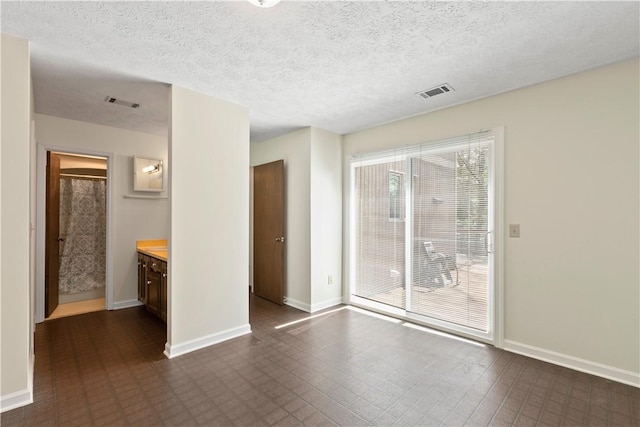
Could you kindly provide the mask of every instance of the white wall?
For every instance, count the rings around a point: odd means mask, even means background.
[[[267,141],[251,143],[250,156],[250,163],[252,167],[278,160],[284,160],[285,176],[285,254],[286,281],[284,294],[288,304],[306,311],[310,311],[311,305],[310,277],[311,273],[310,206],[310,160],[311,128],[305,128]]]
[[[33,345],[30,341],[32,336],[32,319],[30,315],[30,224],[30,140],[31,94],[30,55],[28,42],[2,34],[1,39],[1,83],[0,87],[1,109],[0,178],[0,232],[1,236],[0,253],[0,329],[1,333],[0,392],[0,409],[4,411],[32,402]]]
[[[113,208],[114,217],[113,249],[114,309],[137,304],[137,271],[136,240],[168,238],[170,233],[169,210],[169,199],[150,200],[144,199],[131,199],[122,197],[133,193],[133,155],[162,158],[168,166],[168,142],[166,137],[44,115],[36,113],[36,131],[38,144],[64,151],[89,153],[100,152],[113,154],[112,178],[107,184],[113,186]]]
[[[312,127],[311,149],[310,186],[311,201],[310,210],[311,238],[311,311],[313,312],[342,302],[342,158],[342,139],[340,135]],[[332,284],[329,283],[328,276],[332,276]]]
[[[165,354],[172,357],[224,340],[250,332],[248,308],[249,194],[249,121],[247,108],[219,100],[175,86],[171,90],[171,119],[169,147],[172,164],[170,181],[171,189],[171,235],[169,245],[169,279],[168,338]]]
[[[505,348],[637,385],[640,371],[639,182],[639,62],[632,60],[555,80],[344,136],[345,172],[350,155],[448,137],[503,125],[505,129],[505,223],[521,223],[521,238],[505,240],[504,312]],[[344,180],[345,206],[348,200],[349,182]]]

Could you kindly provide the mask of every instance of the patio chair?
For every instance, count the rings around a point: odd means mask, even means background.
[[[427,286],[433,286],[433,284],[437,282],[441,287],[449,284],[458,285],[458,271],[456,262],[454,256],[437,252],[432,242],[430,241],[424,241],[422,244],[425,251],[425,255],[422,259],[422,278]],[[454,284],[451,273],[451,269],[456,269],[456,280]]]

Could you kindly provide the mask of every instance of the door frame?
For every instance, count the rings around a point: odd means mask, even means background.
[[[47,150],[46,155],[47,161],[45,182],[46,180],[45,223],[45,317],[50,317],[56,309],[59,304],[60,255],[61,244],[60,237],[60,213],[61,209],[60,202],[61,198],[60,193],[61,186],[60,179],[60,168],[62,155]]]
[[[46,193],[46,151],[52,151],[80,155],[105,157],[107,161],[107,191],[106,198],[107,202],[106,215],[106,260],[105,309],[112,310],[114,303],[114,289],[113,278],[114,264],[113,260],[114,222],[114,182],[113,165],[114,153],[98,151],[87,149],[49,145],[45,143],[37,143],[36,172],[36,261],[35,284],[35,324],[45,321],[45,261]]]
[[[353,227],[356,222],[353,208],[356,204],[354,187],[355,183],[355,170],[351,159],[345,159],[345,165],[349,181],[344,188],[347,192],[345,212],[345,252],[344,268],[348,282],[343,290],[343,298],[348,304],[360,307],[402,320],[423,325],[429,327],[490,344],[498,348],[504,348],[504,247],[505,243],[504,204],[504,127],[496,127],[488,130],[490,135],[494,137],[492,153],[493,166],[490,177],[494,183],[492,191],[494,214],[492,228],[492,238],[494,258],[492,275],[494,280],[493,289],[490,293],[488,303],[494,306],[489,315],[489,323],[492,330],[489,338],[469,332],[467,328],[432,319],[410,313],[405,310],[361,298],[354,295],[355,279],[355,270],[352,265],[355,259],[355,231]],[[379,159],[369,161],[365,160],[358,161],[360,165],[379,163]],[[445,137],[434,140],[434,144],[462,135],[453,135],[449,138]],[[409,191],[410,186],[406,186],[405,191]],[[411,199],[407,198],[405,202],[409,203]],[[410,210],[406,207],[407,215]],[[397,150],[409,147],[408,145]]]

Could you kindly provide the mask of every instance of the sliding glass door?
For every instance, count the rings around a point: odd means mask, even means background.
[[[493,335],[494,282],[493,233],[495,226],[495,176],[494,135],[488,131],[455,139],[355,158],[352,164],[351,235],[351,286],[352,302],[367,305],[409,318],[490,341]]]
[[[402,159],[398,160],[394,156],[380,159],[380,163],[366,164],[355,168],[355,204],[356,256],[355,271],[357,296],[394,307],[404,309],[406,300],[405,285],[405,214],[406,210],[405,169],[406,162]]]

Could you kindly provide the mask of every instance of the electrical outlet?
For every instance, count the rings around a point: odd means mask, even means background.
[[[333,277],[332,275],[328,275],[328,280],[327,282],[329,285],[333,284]]]
[[[520,236],[520,224],[510,224],[509,227],[509,237],[515,238],[519,238]]]

